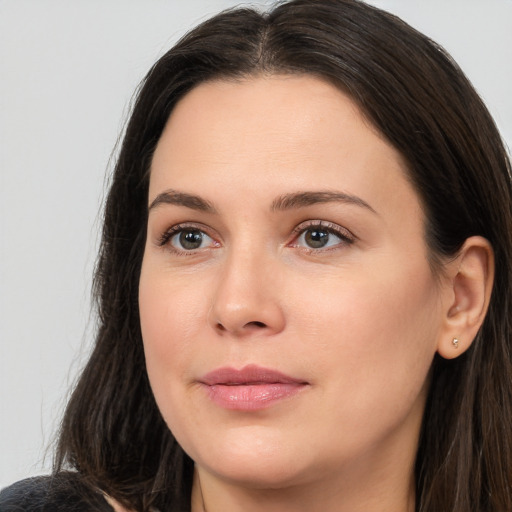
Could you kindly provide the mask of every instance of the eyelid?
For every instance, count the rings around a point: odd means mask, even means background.
[[[201,223],[189,222],[185,222],[183,223],[175,224],[164,230],[156,239],[156,245],[159,247],[163,247],[167,248],[173,252],[180,254],[198,253],[201,249],[188,251],[184,250],[179,250],[171,246],[170,242],[175,235],[183,231],[190,230],[196,230],[205,234],[215,242],[216,246],[219,246],[218,237],[214,236],[211,229]]]
[[[319,228],[333,234],[338,237],[346,244],[352,244],[358,239],[350,230],[332,222],[323,220],[317,220],[315,219],[302,222],[293,229],[294,237],[290,246],[297,247],[299,246],[293,244],[295,243],[300,235],[310,228]],[[324,249],[317,249],[304,247],[303,249],[314,252],[319,252],[323,250],[331,250],[335,247],[332,246]]]

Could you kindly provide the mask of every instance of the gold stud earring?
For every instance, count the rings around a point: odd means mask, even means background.
[[[459,345],[459,340],[457,338],[453,338],[452,343],[453,347],[456,349],[458,349]]]

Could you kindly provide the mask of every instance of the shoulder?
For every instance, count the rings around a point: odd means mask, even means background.
[[[45,476],[30,478],[20,481],[0,491],[0,512],[112,512],[112,509],[100,493],[95,493],[84,486],[76,475],[70,472],[51,476]]]

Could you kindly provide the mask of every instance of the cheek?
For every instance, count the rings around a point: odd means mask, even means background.
[[[410,263],[399,266],[400,272],[383,269],[365,272],[354,272],[341,278],[331,278],[316,289],[310,286],[311,293],[299,296],[295,306],[300,318],[296,335],[302,345],[296,352],[309,362],[312,372],[325,377],[321,382],[325,395],[330,397],[340,414],[362,424],[368,419],[368,411],[381,412],[392,420],[391,410],[396,417],[403,416],[422,392],[435,352],[441,324],[437,289],[428,265],[414,265]]]
[[[386,269],[384,262],[374,268],[367,268],[330,276],[317,286],[302,287],[308,289],[311,293],[298,295],[294,310],[300,311],[301,329],[309,331],[306,338],[317,339],[323,349],[332,350],[341,354],[347,351],[358,353],[388,352],[391,357],[412,347],[420,348],[425,347],[430,353],[435,345],[435,340],[440,324],[441,317],[436,284],[426,262],[420,265],[413,262],[395,262]]]
[[[196,286],[179,285],[179,281],[161,273],[154,272],[150,269],[146,271],[143,266],[139,287],[139,306],[141,326],[147,369],[152,388],[160,408],[167,408],[166,403],[173,400],[173,394],[177,383],[189,381],[191,369],[190,364],[194,350],[194,340],[198,339],[200,330],[204,327],[207,314],[203,291]]]
[[[201,415],[194,401],[187,398],[193,390],[188,388],[186,383],[192,382],[191,370],[194,346],[193,339],[197,339],[200,327],[204,322],[204,315],[200,306],[200,296],[189,288],[185,294],[169,279],[165,279],[161,276],[142,272],[139,289],[139,304],[141,325],[147,372],[154,397],[164,420],[175,437],[183,441],[188,440],[189,432],[201,428],[197,424]]]

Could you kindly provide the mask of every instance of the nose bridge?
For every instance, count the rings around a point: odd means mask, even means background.
[[[241,336],[257,332],[275,333],[280,331],[284,326],[284,317],[276,282],[271,276],[276,270],[276,258],[263,244],[245,243],[240,243],[229,249],[222,271],[218,277],[210,314],[210,322],[218,332],[228,332],[237,336]]]

